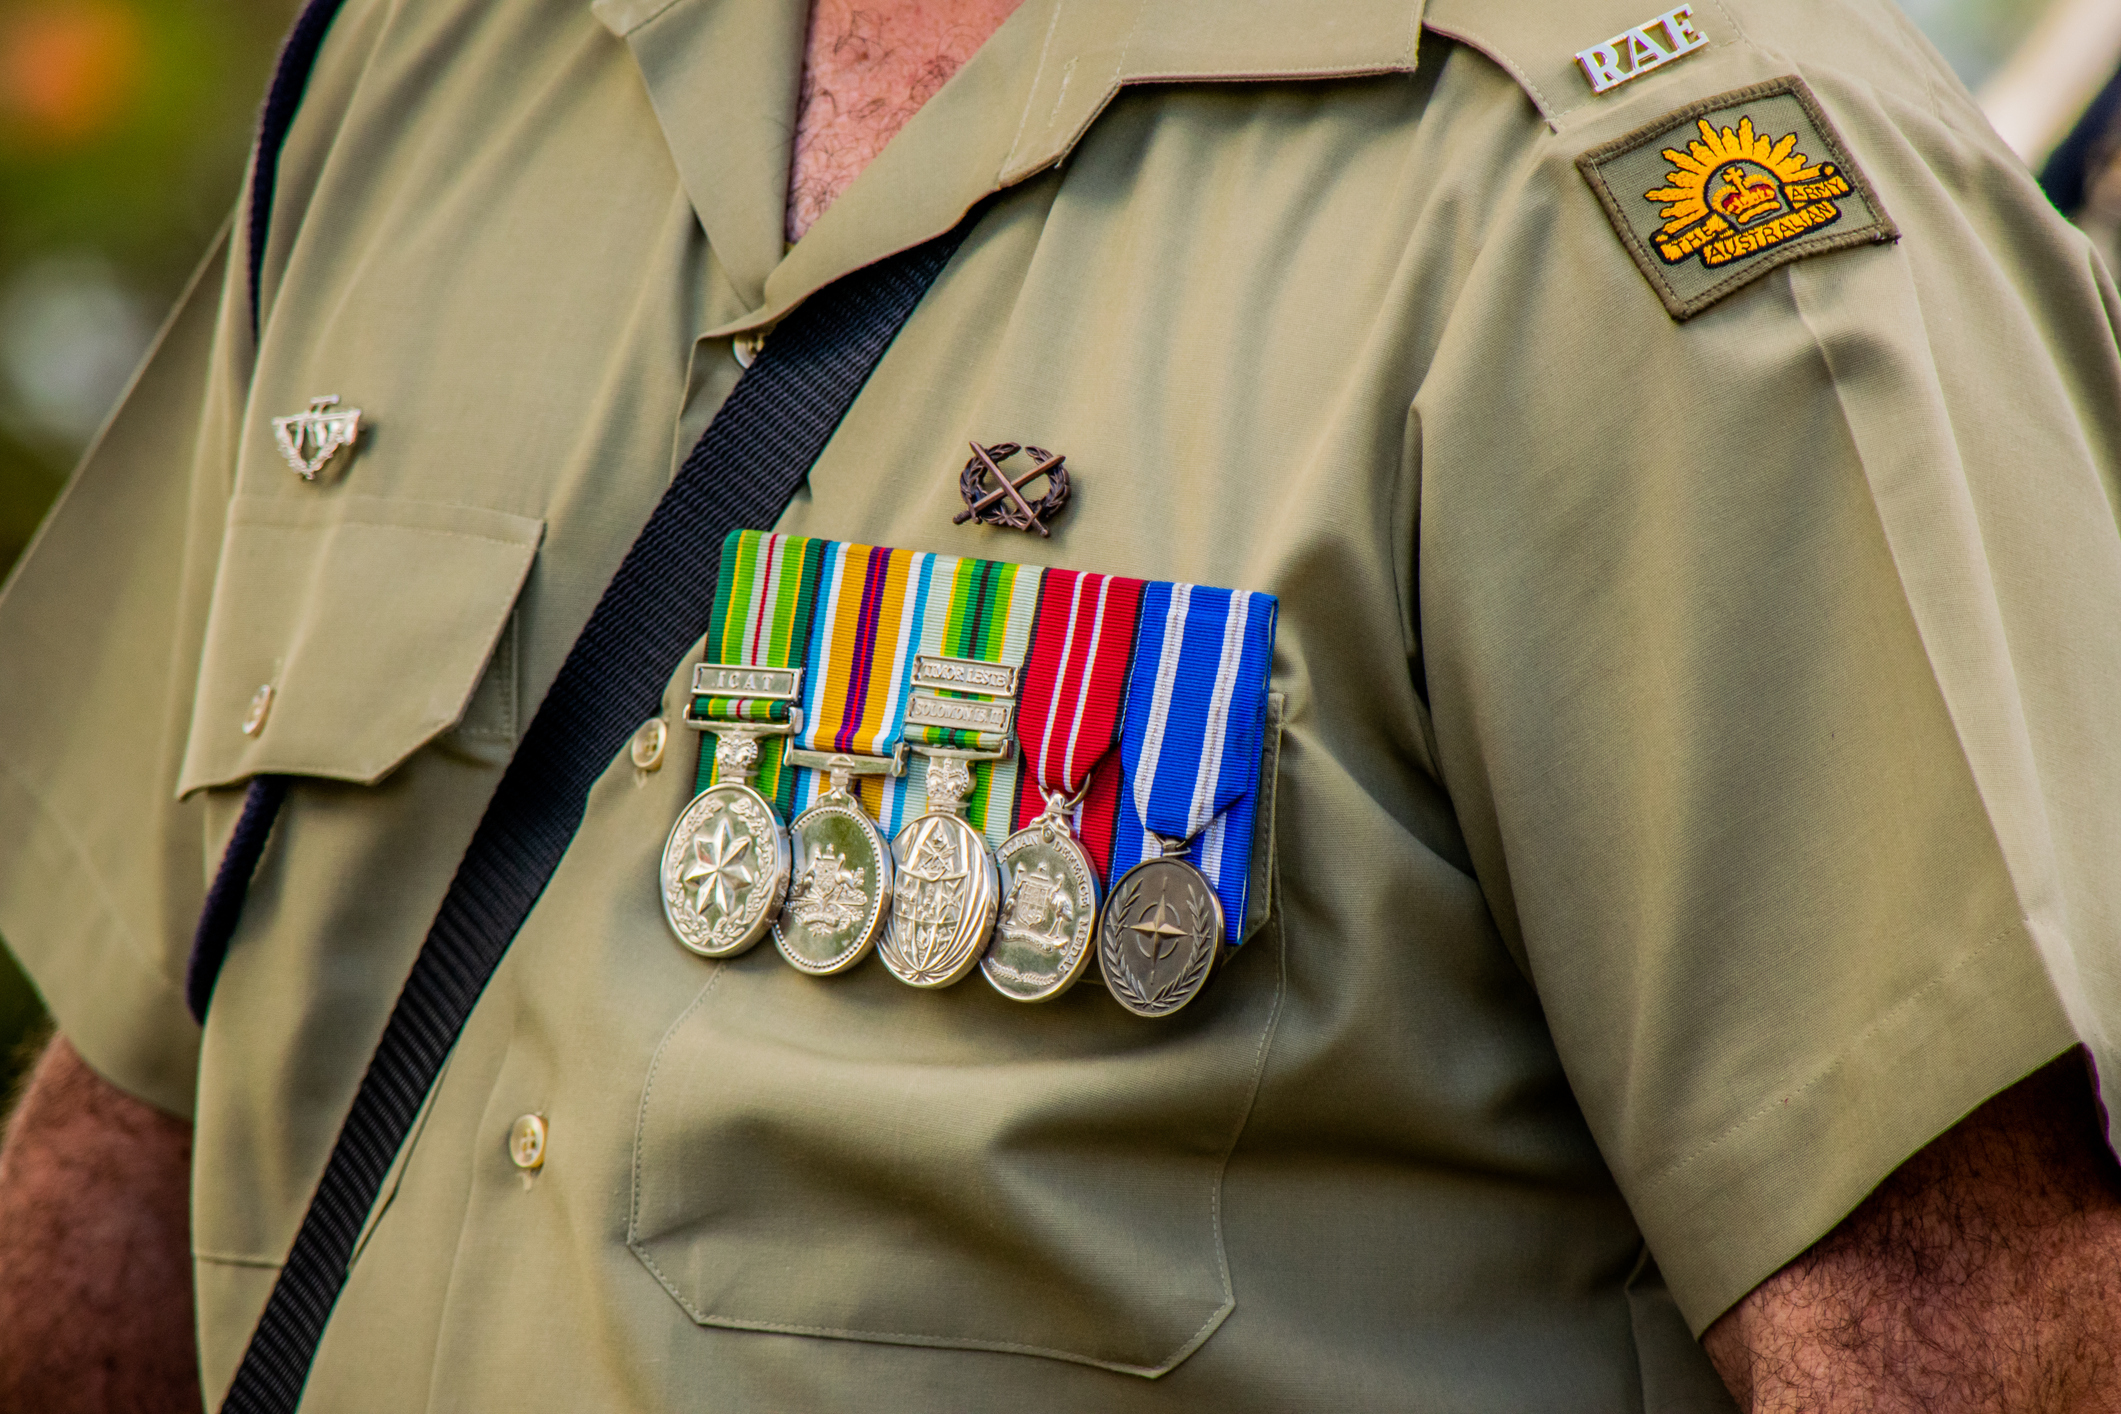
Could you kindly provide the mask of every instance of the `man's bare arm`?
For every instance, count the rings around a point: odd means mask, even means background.
[[[85,1414],[124,1410],[153,1414],[200,1411],[188,1227],[191,1127],[123,1093],[92,1072],[62,1036],[44,1050],[0,1149],[0,1413]]]
[[[1721,1375],[1748,1414],[1925,1413],[2061,1414],[2121,1410],[2121,1174],[2100,1133],[2085,1064],[2071,1053],[1994,1099],[1911,1159],[1819,1244],[1763,1283],[1707,1330],[1702,1341]]]

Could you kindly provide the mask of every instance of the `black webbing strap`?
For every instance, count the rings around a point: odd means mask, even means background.
[[[721,541],[731,529],[773,525],[897,332],[956,248],[955,232],[844,278],[803,305],[780,325],[692,450],[596,606],[502,776],[407,978],[222,1409],[232,1414],[295,1410],[325,1323],[344,1283],[353,1242],[422,1102],[484,987],[572,839],[591,788],[642,721],[658,712],[665,685],[710,618]]]
[[[259,331],[261,271],[276,185],[279,156],[327,32],[344,0],[309,0],[284,41],[262,113],[248,205],[247,246],[251,327],[254,342]]]

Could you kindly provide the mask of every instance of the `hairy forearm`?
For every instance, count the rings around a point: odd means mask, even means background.
[[[91,1071],[62,1036],[44,1051],[0,1149],[0,1412],[48,1414],[122,1410],[151,1414],[200,1410],[188,1236],[189,1126],[120,1092]]]
[[[2064,1414],[2121,1409],[2121,1178],[2100,1134],[2084,1065],[2073,1053],[1999,1096],[1910,1160],[1819,1244],[1764,1283],[1705,1332],[1704,1345],[1743,1409],[1753,1414],[1922,1413]]]

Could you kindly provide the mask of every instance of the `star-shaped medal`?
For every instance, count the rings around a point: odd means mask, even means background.
[[[696,909],[704,915],[711,904],[723,915],[736,908],[736,891],[755,882],[757,875],[746,858],[753,842],[748,835],[738,836],[724,817],[716,821],[714,828],[694,839],[694,860],[682,877],[686,885],[697,885]]]

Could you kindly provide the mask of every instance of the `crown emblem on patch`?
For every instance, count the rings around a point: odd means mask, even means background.
[[[1832,161],[1817,164],[1797,149],[1798,135],[1792,131],[1774,139],[1756,131],[1749,115],[1732,127],[1715,128],[1707,119],[1696,120],[1700,135],[1683,150],[1668,147],[1660,154],[1673,165],[1662,186],[1643,192],[1643,200],[1664,204],[1660,213],[1664,223],[1653,239],[1660,259],[1676,265],[1698,255],[1704,266],[1715,267],[1756,254],[1840,220],[1842,212],[1833,199],[1849,195],[1851,186]]]
[[[1774,269],[1810,255],[1898,239],[1898,230],[1808,87],[1791,75],[1693,102],[1579,156],[1577,163],[1630,257],[1674,319],[1685,320]]]

